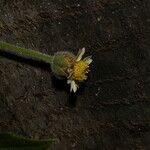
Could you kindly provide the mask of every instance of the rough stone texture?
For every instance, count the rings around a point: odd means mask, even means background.
[[[84,47],[86,48],[87,55],[92,55],[94,60],[92,64],[89,80],[83,85],[76,95],[69,94],[69,88],[64,81],[59,81],[52,76],[49,65],[42,63],[20,58],[9,54],[0,52],[0,131],[9,131],[34,138],[39,138],[56,137],[59,141],[51,148],[58,150],[62,149],[89,150],[96,150],[100,149],[109,150],[150,150],[150,50],[150,0],[65,0],[0,0],[0,39],[16,45],[40,51],[44,53],[52,54],[57,51],[68,50],[77,53],[78,49]]]

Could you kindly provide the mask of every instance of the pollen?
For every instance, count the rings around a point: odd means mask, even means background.
[[[81,82],[87,79],[87,74],[89,71],[89,66],[85,61],[81,60],[77,62],[76,62],[73,68],[72,74],[72,78],[77,81]]]

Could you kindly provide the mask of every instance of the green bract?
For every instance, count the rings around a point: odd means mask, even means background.
[[[69,68],[70,70],[73,65],[75,61],[75,57],[72,53],[65,51],[62,52],[58,52],[54,54],[53,59],[51,63],[51,67],[52,71],[56,76],[63,77],[68,77],[69,73]]]

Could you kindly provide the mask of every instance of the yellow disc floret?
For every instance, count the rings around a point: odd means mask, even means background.
[[[87,75],[86,75],[89,71],[89,66],[85,61],[81,60],[77,62],[76,62],[73,68],[72,73],[72,77],[73,79],[78,81],[81,82],[87,79]]]

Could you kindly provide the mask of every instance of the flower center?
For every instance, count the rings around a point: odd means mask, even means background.
[[[87,63],[85,61],[81,60],[78,62],[76,62],[73,68],[72,74],[72,78],[75,80],[82,82],[82,81],[87,79],[87,75],[86,75],[89,71],[89,67]]]

